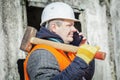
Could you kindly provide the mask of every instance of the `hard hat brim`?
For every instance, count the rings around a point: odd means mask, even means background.
[[[58,19],[69,20],[76,22],[80,22],[80,20],[76,19],[72,19],[60,18],[53,18],[55,19],[50,19],[53,20]],[[45,22],[41,22],[40,25],[41,26],[45,23],[51,20],[46,20]]]

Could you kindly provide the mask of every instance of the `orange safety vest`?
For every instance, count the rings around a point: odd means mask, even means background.
[[[27,63],[30,56],[32,52],[38,49],[43,49],[47,50],[52,53],[58,62],[60,69],[62,72],[71,62],[71,60],[72,62],[75,57],[75,54],[70,52],[68,54],[67,52],[67,56],[64,51],[60,50],[58,50],[50,46],[42,44],[38,44],[40,45],[36,45],[28,54],[25,61],[24,62],[24,74],[25,80],[30,80],[29,77],[28,73],[27,72]],[[68,57],[69,57],[69,58],[68,59]]]

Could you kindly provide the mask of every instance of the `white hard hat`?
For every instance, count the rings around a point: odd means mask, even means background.
[[[41,25],[46,22],[53,19],[66,19],[76,21],[80,21],[76,19],[75,18],[74,11],[73,10],[68,4],[61,2],[56,2],[52,3],[48,5],[44,8],[43,13],[42,11],[41,21],[40,25]]]

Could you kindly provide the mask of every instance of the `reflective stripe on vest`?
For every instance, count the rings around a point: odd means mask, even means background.
[[[27,71],[27,63],[30,56],[32,52],[36,50],[39,49],[43,49],[47,50],[53,54],[57,61],[60,69],[62,71],[68,66],[75,57],[74,53],[69,53],[71,52],[67,53],[67,56],[65,52],[64,54],[64,51],[60,50],[58,50],[50,46],[42,44],[38,44],[40,45],[36,45],[31,51],[31,52],[29,52],[27,56],[25,61],[24,62],[24,74],[25,80],[29,80],[29,77]],[[69,57],[69,58],[68,59],[68,57]]]

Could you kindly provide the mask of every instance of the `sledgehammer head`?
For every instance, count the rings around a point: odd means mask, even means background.
[[[28,52],[32,49],[32,43],[31,45],[30,40],[31,38],[36,36],[36,34],[37,30],[33,27],[28,26],[23,37],[20,48],[22,50]]]

